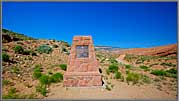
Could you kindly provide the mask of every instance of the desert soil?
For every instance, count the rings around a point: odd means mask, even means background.
[[[173,99],[177,96],[175,96],[170,93],[163,91],[158,90],[158,89],[151,85],[131,86],[126,83],[117,81],[113,81],[114,87],[111,91],[108,91],[102,87],[72,87],[66,88],[61,84],[57,84],[53,86],[51,86],[49,95],[44,99],[161,99]]]
[[[106,75],[105,72],[109,65],[109,63],[103,62],[105,63],[101,63],[102,74],[104,77],[108,77],[108,79],[104,82],[108,82],[113,86],[111,90],[107,90],[104,86],[98,87],[63,87],[63,82],[55,83],[51,84],[48,89],[49,92],[46,97],[44,97],[38,93],[36,91],[34,87],[38,85],[39,81],[32,78],[32,70],[36,64],[40,64],[42,65],[43,73],[46,74],[50,71],[54,73],[60,72],[63,73],[66,71],[61,70],[57,65],[61,63],[67,63],[67,61],[68,55],[61,53],[60,48],[56,48],[52,49],[55,50],[50,54],[37,54],[38,56],[27,56],[19,54],[15,54],[12,49],[17,43],[12,42],[4,44],[3,44],[3,48],[7,49],[6,53],[7,53],[11,56],[11,60],[13,60],[17,62],[18,63],[3,63],[4,68],[3,79],[6,79],[14,83],[12,84],[14,85],[4,86],[3,89],[3,94],[6,94],[8,90],[12,86],[16,88],[19,93],[24,94],[32,94],[30,93],[38,94],[36,98],[53,99],[176,99],[177,95],[176,86],[174,90],[169,89],[171,81],[175,81],[175,86],[176,84],[176,79],[166,78],[167,80],[163,80],[163,81],[159,83],[165,83],[165,85],[156,83],[137,85],[128,85],[127,82],[123,82],[119,80],[110,78],[110,76]],[[25,42],[21,42],[26,49],[30,49],[34,50],[35,49],[40,45],[44,43],[47,43],[51,45],[56,44],[61,44],[51,41],[44,41],[46,42],[41,41],[35,42],[37,41],[26,41],[26,44]],[[23,73],[19,76],[15,74],[10,73],[11,68],[9,67],[13,67],[16,66],[20,68],[22,72]],[[121,55],[118,59],[117,57],[118,62],[120,62],[124,64],[128,64],[130,63],[125,60],[124,59],[125,55]],[[151,74],[140,70],[139,72],[142,72],[150,77],[154,76]],[[122,74],[125,74],[125,70],[123,70],[120,67]],[[29,57],[33,58],[29,60]],[[27,86],[31,86],[28,89]],[[176,63],[176,60],[173,62]],[[166,81],[170,80],[170,82]],[[157,68],[160,67],[159,65]]]
[[[129,85],[125,82],[121,82],[120,80],[116,80],[112,79],[108,81],[114,86],[111,90],[111,91],[106,90],[103,86],[101,87],[63,87],[63,84],[61,83],[56,84],[50,87],[50,92],[47,97],[44,98],[47,99],[155,99],[159,100],[164,99],[175,99],[176,97],[176,91],[171,91],[167,89],[158,87],[153,85],[153,84],[135,85]],[[130,63],[124,60],[125,55],[122,55],[116,60],[120,63],[128,64]],[[103,67],[102,70],[105,70]]]

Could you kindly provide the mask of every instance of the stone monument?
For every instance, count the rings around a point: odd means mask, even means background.
[[[68,58],[68,65],[67,70],[64,75],[64,80],[63,85],[66,87],[81,87],[102,86],[102,81],[101,76],[99,72],[99,64],[96,58],[94,47],[93,43],[92,38],[91,36],[74,36],[72,45],[69,57]]]

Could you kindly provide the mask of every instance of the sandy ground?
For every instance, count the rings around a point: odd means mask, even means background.
[[[139,86],[135,85],[132,86],[127,84],[128,83],[117,81],[113,81],[114,86],[111,91],[109,91],[102,87],[69,87],[67,88],[63,87],[62,83],[56,84],[50,87],[50,92],[46,98],[44,99],[161,99],[171,99],[175,100],[173,99],[177,97],[175,97],[171,95],[170,94],[163,91],[161,91],[156,88],[155,88],[151,85],[143,85]]]

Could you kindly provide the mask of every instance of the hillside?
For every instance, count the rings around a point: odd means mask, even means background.
[[[177,66],[176,45],[172,45],[156,47],[152,48],[130,49],[125,49],[109,47],[97,46],[96,49],[96,55],[97,59],[100,64],[99,70],[101,74],[104,84],[100,87],[68,87],[63,87],[63,75],[68,67],[68,57],[70,53],[70,46],[67,42],[63,41],[51,40],[45,40],[35,39],[22,34],[3,29],[2,52],[2,98],[5,99],[72,99],[137,99],[176,99],[177,95]]]
[[[34,38],[26,36],[26,35],[18,33],[11,31],[10,31],[6,29],[2,29],[2,39],[3,43],[6,42],[16,41],[25,40],[36,40]]]
[[[177,45],[175,44],[170,44],[172,45],[161,46],[149,48],[139,48],[127,49],[124,51],[119,52],[119,54],[132,54],[139,55],[154,56],[176,56],[177,50]]]

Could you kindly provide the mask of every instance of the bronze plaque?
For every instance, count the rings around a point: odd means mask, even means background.
[[[88,45],[78,45],[80,46],[76,46],[76,57],[79,58],[88,58],[88,53],[89,55],[88,49]]]

